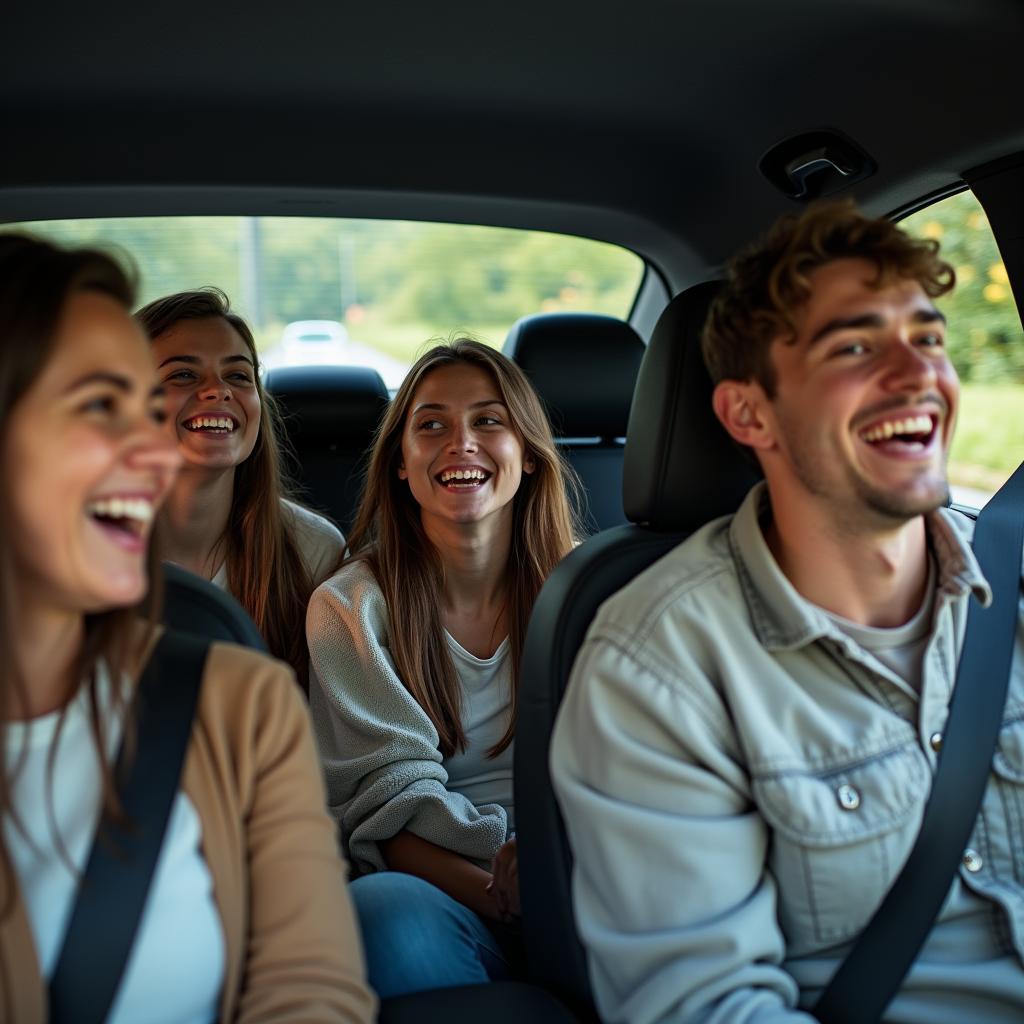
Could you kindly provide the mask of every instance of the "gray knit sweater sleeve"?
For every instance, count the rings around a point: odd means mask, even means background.
[[[377,843],[405,830],[486,866],[506,838],[506,811],[497,804],[477,806],[461,795],[449,791],[435,727],[397,676],[390,652],[390,630],[384,597],[369,568],[361,560],[348,563],[313,593],[307,616],[307,636],[311,655],[310,705],[326,779],[329,808],[339,823],[349,857],[362,871],[385,868]]]

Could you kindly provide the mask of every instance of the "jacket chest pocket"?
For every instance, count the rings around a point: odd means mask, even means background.
[[[925,756],[914,742],[868,759],[861,759],[820,772],[786,772],[759,776],[754,782],[754,796],[772,832],[768,866],[778,886],[778,912],[790,956],[799,956],[848,939],[860,930],[876,910],[906,858],[916,836],[930,784],[930,773]]]

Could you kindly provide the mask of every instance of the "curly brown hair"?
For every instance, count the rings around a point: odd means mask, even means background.
[[[818,267],[842,258],[866,259],[878,269],[873,285],[879,288],[900,279],[917,281],[932,299],[947,293],[955,286],[955,273],[951,265],[940,258],[937,241],[912,238],[889,219],[867,217],[849,199],[816,202],[801,213],[782,216],[764,236],[739,253],[729,265],[725,285],[711,306],[702,340],[704,358],[712,380],[758,381],[770,399],[774,397],[777,381],[769,353],[771,343],[779,338],[791,344],[796,338],[795,318],[810,296],[809,274]]]

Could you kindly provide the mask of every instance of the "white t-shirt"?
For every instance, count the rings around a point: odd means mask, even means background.
[[[100,767],[89,725],[88,698],[84,689],[67,708],[50,777],[48,763],[50,747],[57,732],[59,712],[4,727],[5,760],[9,773],[24,759],[12,783],[12,804],[27,837],[8,814],[3,818],[4,840],[18,877],[43,977],[48,981],[55,968],[100,815],[101,795]],[[201,824],[191,801],[179,790],[129,960],[106,1024],[208,1024],[216,1019],[224,973],[224,935],[213,897],[211,876],[200,850]],[[108,757],[116,752],[122,725],[111,709],[109,677],[100,672],[98,693],[108,732]],[[59,824],[59,843],[52,822]]]
[[[902,679],[917,692],[921,691],[923,661],[927,645],[931,637],[936,588],[936,572],[934,561],[929,557],[925,596],[919,609],[909,621],[900,626],[888,628],[865,626],[830,612],[825,612],[835,625]]]
[[[509,832],[515,829],[513,786],[513,742],[494,759],[487,759],[487,753],[504,735],[509,720],[511,684],[511,661],[507,636],[490,659],[481,659],[466,651],[446,630],[445,635],[463,691],[462,722],[467,741],[465,750],[444,760],[443,764],[448,776],[448,789],[461,794],[478,807],[496,802],[507,811]]]
[[[311,575],[314,588],[333,574],[339,565],[345,542],[341,531],[324,517],[283,498],[282,507],[284,517],[293,530],[300,554]],[[210,582],[224,590],[229,590],[226,563],[222,563]]]

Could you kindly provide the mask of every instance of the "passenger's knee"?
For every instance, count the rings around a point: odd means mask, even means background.
[[[358,878],[351,886],[351,893],[360,921],[366,943],[392,934],[403,937],[407,941],[412,934],[426,939],[433,933],[445,930],[450,914],[448,904],[451,899],[435,886],[418,877],[400,872],[384,871]]]
[[[469,921],[471,913],[433,885],[415,876],[386,871],[357,879],[350,887],[362,930],[370,983],[383,998],[435,988],[487,982],[488,975],[480,959],[479,942]]]

